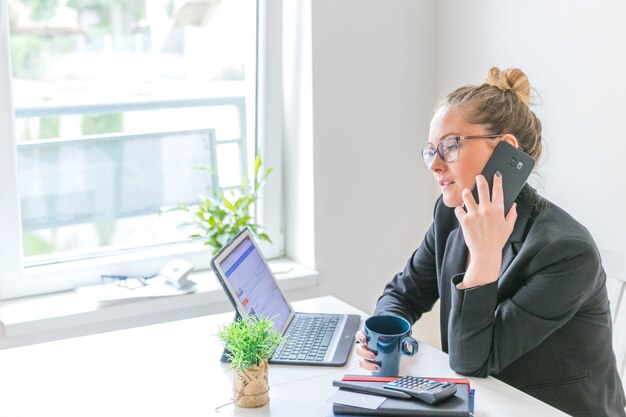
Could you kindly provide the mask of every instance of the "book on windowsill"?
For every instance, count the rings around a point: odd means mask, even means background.
[[[332,412],[334,416],[348,415],[353,416],[423,416],[434,417],[438,416],[453,417],[467,417],[471,416],[470,410],[473,410],[473,402],[470,398],[474,394],[469,392],[467,385],[459,384],[457,387],[457,392],[455,396],[438,404],[430,405],[422,401],[415,399],[406,399],[387,398],[377,409],[371,409],[336,403],[333,403]],[[386,382],[372,382],[372,384],[378,384],[382,386]],[[344,387],[339,391],[345,391]],[[361,393],[360,395],[370,395]]]

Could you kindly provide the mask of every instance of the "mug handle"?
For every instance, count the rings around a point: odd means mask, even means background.
[[[419,347],[418,342],[410,336],[407,336],[402,339],[401,344],[401,351],[403,355],[409,356],[413,356],[418,351]],[[411,347],[411,349],[408,348],[409,344]]]

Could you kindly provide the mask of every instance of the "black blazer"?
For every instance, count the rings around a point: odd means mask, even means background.
[[[449,354],[450,367],[459,374],[484,377],[491,375],[563,411],[576,416],[624,416],[625,397],[612,348],[612,326],[604,274],[598,250],[588,231],[563,210],[537,195],[527,184],[517,200],[518,217],[513,232],[504,248],[499,280],[490,284],[461,291],[455,286],[463,279],[468,253],[461,229],[452,209],[445,206],[440,197],[435,205],[434,220],[421,245],[414,253],[404,269],[386,287],[377,304],[375,314],[396,314],[404,317],[413,323],[425,312],[430,310],[437,299],[441,299],[440,325],[443,350]]]

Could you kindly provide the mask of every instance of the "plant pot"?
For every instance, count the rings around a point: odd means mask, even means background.
[[[252,408],[264,406],[269,400],[268,364],[268,360],[264,360],[257,366],[247,368],[242,371],[234,368],[233,377],[233,396],[236,406],[247,408]]]

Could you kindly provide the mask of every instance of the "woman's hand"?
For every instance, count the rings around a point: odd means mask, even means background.
[[[367,349],[366,343],[366,337],[362,330],[356,333],[356,339],[357,343],[356,352],[359,357],[360,357],[359,362],[360,367],[371,372],[376,372],[380,371],[380,367],[376,364],[372,362],[376,358],[375,354]]]
[[[459,288],[467,288],[475,286],[488,284],[497,280],[500,272],[503,248],[511,234],[517,217],[516,204],[512,206],[508,214],[504,216],[504,201],[502,183],[502,177],[496,173],[493,180],[492,199],[489,198],[488,184],[483,175],[478,175],[476,181],[480,204],[476,202],[470,190],[464,188],[462,196],[467,212],[461,207],[455,208],[455,214],[462,228],[466,244],[469,250],[470,260],[463,282],[459,284]]]

